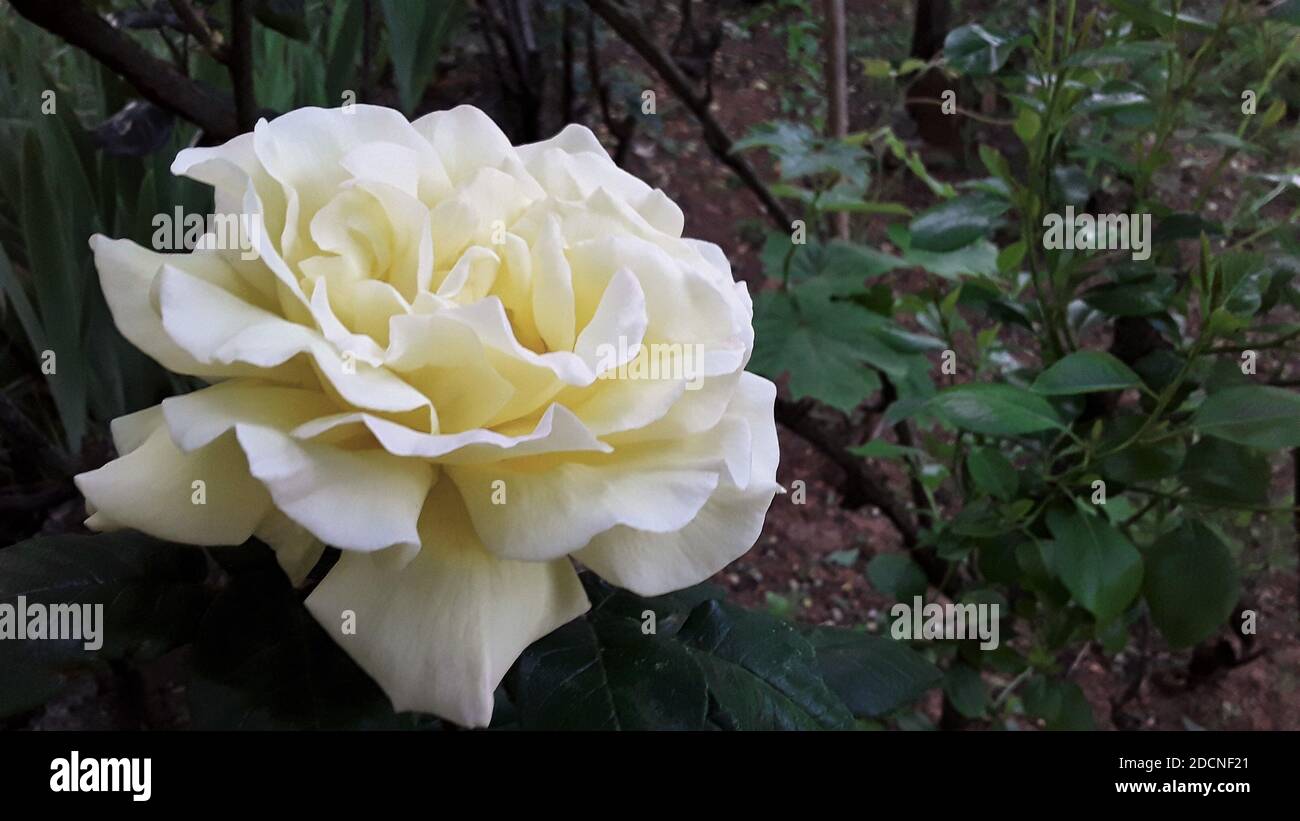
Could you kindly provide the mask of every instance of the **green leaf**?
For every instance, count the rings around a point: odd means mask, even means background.
[[[1004,384],[979,383],[952,387],[942,391],[929,400],[926,405],[960,429],[993,436],[1016,436],[1062,427],[1062,422],[1055,409],[1040,396],[1027,390]]]
[[[588,571],[580,574],[592,605],[587,615],[559,629],[530,646],[512,668],[504,683],[514,699],[521,724],[524,728],[623,729],[666,727],[693,729],[706,728],[707,686],[701,669],[676,637],[690,613],[702,603],[723,597],[723,590],[707,583],[648,599],[611,586]],[[646,666],[663,671],[663,678],[646,672]],[[653,615],[653,622],[647,622],[647,612]]]
[[[818,210],[825,212],[844,212],[874,215],[879,214],[893,216],[912,217],[912,211],[904,205],[894,202],[868,201],[858,197],[841,199],[836,197],[826,196],[818,204]]]
[[[304,41],[310,40],[303,0],[257,0],[254,10],[254,16],[260,23],[293,39]]]
[[[387,697],[308,612],[267,549],[263,548],[247,559],[251,565],[234,576],[205,614],[194,649],[193,676],[188,689],[191,716],[196,729],[393,729],[417,726],[417,714],[395,714]],[[225,556],[228,561],[245,561],[246,556]]]
[[[1160,538],[1147,554],[1144,592],[1154,622],[1173,648],[1190,647],[1209,637],[1231,616],[1240,593],[1237,567],[1228,548],[1211,529],[1197,521],[1187,520],[1179,527]]]
[[[359,57],[364,24],[364,3],[335,4],[331,11],[332,21],[338,20],[331,27],[335,32],[328,54],[325,83],[326,93],[330,102],[335,104],[341,101],[343,93],[353,79]]]
[[[1090,706],[1081,688],[1073,682],[1052,680],[1036,675],[1027,682],[1024,694],[1025,708],[1030,715],[1043,719],[1047,730],[1095,730],[1095,720]]]
[[[1300,447],[1300,394],[1277,387],[1257,385],[1227,388],[1208,397],[1194,413],[1191,423],[1201,433],[1240,444],[1267,450],[1295,447]]]
[[[950,252],[964,247],[988,235],[994,228],[998,220],[1009,208],[1008,200],[985,194],[970,194],[948,200],[921,213],[910,223],[911,248],[919,251],[940,252]]]
[[[87,422],[87,376],[82,360],[81,311],[83,289],[76,254],[68,241],[63,215],[47,183],[50,173],[37,135],[29,132],[22,151],[22,224],[38,308],[46,341],[56,356],[56,372],[46,379],[63,425],[68,450],[79,453]]]
[[[189,639],[196,629],[209,597],[202,585],[208,569],[203,553],[196,548],[162,542],[128,530],[105,535],[40,537],[0,549],[0,603],[16,608],[19,595],[28,604],[101,605],[103,618],[97,625],[102,648],[87,651],[84,640],[0,640],[0,717],[36,708],[57,694],[71,678],[110,659],[154,658]]]
[[[1040,374],[1031,387],[1034,392],[1047,395],[1068,395],[1133,388],[1142,385],[1140,378],[1126,365],[1111,354],[1100,351],[1076,351],[1059,360]]]
[[[1174,475],[1183,464],[1186,450],[1182,438],[1172,438],[1152,443],[1137,442],[1105,457],[1099,465],[1100,472],[1106,479],[1127,483],[1138,483],[1152,481]],[[1141,428],[1146,418],[1135,414],[1114,416],[1108,420],[1103,438],[1098,444],[1099,450],[1108,451],[1125,443]]]
[[[1095,616],[1099,622],[1107,622],[1121,614],[1133,600],[1141,586],[1143,574],[1142,558],[1134,546],[1112,525],[1099,515],[1086,514],[1077,509],[1052,508],[1047,515],[1047,525],[1054,538],[1046,557],[1049,568],[1064,584],[1076,601]]]
[[[825,682],[856,717],[878,717],[917,700],[941,681],[942,673],[920,654],[901,642],[844,628],[820,626],[806,629],[805,635],[815,649],[818,667]]]
[[[861,59],[863,70],[865,76],[873,78],[886,78],[891,76],[893,70],[891,64],[888,60],[873,58],[873,59]]]
[[[525,729],[610,730],[704,729],[707,704],[706,678],[686,648],[674,640],[654,634],[644,635],[638,621],[595,612],[590,617],[577,619],[533,644],[519,659],[514,690],[521,723]]]
[[[726,729],[846,729],[852,727],[852,715],[821,678],[816,653],[812,645],[788,624],[780,619],[710,600],[695,609],[677,635],[691,650],[707,676],[710,695],[718,707],[709,718]]]
[[[917,448],[896,445],[885,440],[877,438],[869,441],[862,445],[849,448],[849,452],[865,458],[873,458],[889,460],[900,459],[911,456],[923,456],[924,452]]]
[[[32,351],[38,354],[47,348],[43,329],[32,305],[21,283],[17,278],[4,250],[0,246],[0,303],[7,312],[10,308],[18,319]]]
[[[832,179],[845,181],[855,193],[863,193],[869,181],[867,158],[861,147],[835,141],[817,141],[804,150],[780,154],[780,178],[787,182],[825,175]],[[842,190],[838,197],[843,198]]]
[[[792,266],[798,277],[816,278],[827,283],[831,292],[837,295],[860,293],[864,290],[866,282],[905,265],[903,260],[875,249],[857,244],[836,240],[828,243],[811,243],[800,247],[792,261]]]
[[[1278,123],[1285,115],[1287,111],[1287,104],[1285,100],[1281,99],[1275,99],[1260,119],[1260,130],[1270,128]],[[1263,150],[1257,146],[1251,145],[1252,149],[1259,154]]]
[[[753,127],[748,134],[733,143],[732,151],[741,151],[759,147],[766,148],[779,156],[806,153],[817,140],[815,132],[806,124],[786,121],[762,122]]]
[[[1260,451],[1220,439],[1205,437],[1188,449],[1181,477],[1194,497],[1208,501],[1225,501],[1248,505],[1267,505],[1271,472],[1268,457]]]
[[[1134,124],[1140,124],[1150,118],[1153,106],[1152,102],[1142,87],[1134,83],[1114,81],[1104,84],[1074,107],[1072,114],[1085,117],[1110,116],[1122,119],[1135,118]]]
[[[981,161],[990,174],[1010,184],[1014,178],[1007,160],[997,149],[986,144],[980,144],[978,150]]]
[[[1148,0],[1105,0],[1106,4],[1134,22],[1156,32],[1162,36],[1169,35],[1176,27],[1183,32],[1191,30],[1207,33],[1214,30],[1214,25],[1187,13],[1181,13],[1176,16],[1169,12],[1153,7]]]
[[[1196,142],[1224,148],[1234,151],[1253,153],[1260,153],[1262,149],[1231,132],[1219,131],[1211,131],[1199,136]]]
[[[839,550],[826,554],[825,560],[829,563],[842,567],[851,568],[856,564],[861,552],[859,548],[850,548],[852,549]]]
[[[1013,40],[998,34],[994,34],[979,24],[971,24],[954,29],[946,36],[943,52],[948,65],[959,72],[973,76],[986,76],[997,72],[1006,62],[1012,52],[1022,43],[1023,39]]]
[[[1219,273],[1222,280],[1222,295],[1219,302],[1228,312],[1240,316],[1251,316],[1260,309],[1264,293],[1268,288],[1272,270],[1265,257],[1259,254],[1228,253],[1219,257]]]
[[[906,359],[870,334],[867,325],[870,312],[854,304],[814,298],[799,299],[778,292],[765,292],[758,297],[755,312],[755,346],[751,366],[757,372],[775,380],[785,373],[790,375],[789,386],[793,399],[810,396],[845,411],[850,411],[879,388],[880,383],[874,372],[864,367],[868,363],[906,370]]]
[[[1147,316],[1165,311],[1177,290],[1177,283],[1171,276],[1149,273],[1112,283],[1107,283],[1091,289],[1082,296],[1089,306],[1112,316]]]
[[[950,252],[935,252],[912,248],[908,248],[903,255],[905,261],[923,268],[930,273],[949,279],[955,279],[965,274],[992,277],[998,274],[998,249],[987,239],[980,239],[970,244]]]
[[[981,718],[985,713],[988,702],[988,693],[987,688],[979,672],[966,664],[958,662],[952,665],[945,674],[943,684],[944,692],[949,701],[957,711],[968,718]]]
[[[1127,65],[1158,58],[1172,50],[1173,45],[1166,41],[1129,41],[1077,52],[1064,61],[1063,65],[1091,68],[1116,65]]]
[[[1021,108],[1013,124],[1013,130],[1023,143],[1030,145],[1041,129],[1041,118],[1034,110],[1026,106]]]
[[[928,585],[927,576],[911,557],[903,553],[882,553],[872,558],[867,567],[867,574],[873,586],[879,591],[900,600],[909,601],[915,596],[924,594]]]
[[[1273,19],[1294,25],[1300,26],[1300,0],[1285,0],[1284,2],[1272,8],[1269,12],[1269,16]]]
[[[395,78],[404,111],[411,114],[419,104],[436,67],[438,58],[451,35],[464,21],[466,8],[463,0],[450,0],[438,3],[428,3],[421,0],[381,0],[381,7],[386,25]]]
[[[1018,476],[1016,470],[1009,460],[997,449],[988,447],[972,449],[966,458],[966,465],[977,488],[981,491],[1004,501],[1011,501],[1018,491]]]
[[[1093,184],[1085,169],[1079,166],[1071,165],[1059,165],[1052,169],[1052,192],[1054,200],[1059,200],[1062,204],[1072,205],[1079,209],[1084,209],[1093,189]]]

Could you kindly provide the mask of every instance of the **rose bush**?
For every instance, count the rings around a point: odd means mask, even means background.
[[[683,238],[683,214],[667,196],[616,167],[588,129],[572,125],[550,140],[518,148],[478,109],[461,107],[410,121],[386,108],[298,109],[218,147],[182,150],[171,170],[214,186],[216,213],[242,215],[256,259],[231,248],[162,255],[126,241],[96,236],[90,241],[109,307],[124,336],[167,368],[213,384],[113,422],[119,459],[77,478],[95,530],[133,528],[161,538],[199,545],[238,545],[253,535],[272,546],[285,573],[300,583],[329,544],[343,553],[305,602],[318,621],[385,690],[397,709],[428,711],[472,727],[489,723],[497,683],[526,646],[589,608],[572,560],[643,596],[699,583],[754,543],[777,487],[773,384],[744,370],[753,342],[751,301],[716,245]],[[355,635],[340,630],[348,611],[355,615]],[[642,368],[649,356],[671,367]]]

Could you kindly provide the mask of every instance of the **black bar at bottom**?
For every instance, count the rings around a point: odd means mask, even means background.
[[[1124,803],[1193,798],[1223,808],[1258,799],[1283,800],[1295,791],[1295,733],[966,733],[718,734],[336,733],[53,733],[0,734],[0,785],[6,806],[16,798],[52,808],[106,806],[130,811],[148,806],[188,809],[336,806],[342,800],[374,802],[395,812],[402,806],[499,810],[508,802],[544,809],[603,798],[643,809],[654,804],[684,812],[710,795],[709,804],[831,799],[855,802],[864,815],[910,795],[923,807],[957,807],[996,800],[1042,798],[1059,808],[1100,801]],[[148,800],[135,800],[144,770],[148,758]],[[81,786],[111,787],[116,776],[119,792],[85,791]]]

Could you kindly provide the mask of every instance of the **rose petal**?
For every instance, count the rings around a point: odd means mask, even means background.
[[[235,429],[239,444],[247,455],[250,472],[267,487],[277,508],[322,541],[339,549],[371,551],[399,544],[418,544],[419,538],[416,526],[423,501],[435,478],[432,466],[425,462],[397,457],[379,450],[346,451],[326,444],[297,441],[275,429],[241,424]]]
[[[396,709],[431,712],[468,727],[485,727],[491,719],[494,691],[519,654],[531,643],[586,611],[590,606],[572,565],[565,559],[548,562],[519,562],[497,559],[483,549],[451,485],[441,482],[431,495],[420,523],[421,549],[409,562],[386,562],[381,555],[344,554],[306,601],[307,607],[330,634],[385,690]],[[355,613],[356,635],[341,634],[341,614],[347,609]]]
[[[270,509],[271,500],[263,486],[250,476],[245,456],[232,436],[222,437],[188,454],[174,445],[165,425],[160,424],[136,449],[98,469],[75,476],[76,486],[95,509],[95,523],[135,529],[157,538],[197,545],[233,545],[245,542]]]

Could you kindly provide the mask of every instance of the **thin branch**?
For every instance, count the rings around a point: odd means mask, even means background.
[[[905,545],[912,550],[918,543],[918,534],[914,523],[905,506],[874,476],[867,472],[865,462],[849,452],[844,444],[828,433],[823,425],[808,414],[812,406],[806,402],[794,402],[777,396],[775,407],[775,417],[778,422],[805,440],[845,474],[843,505],[848,509],[869,505],[878,507],[899,533]]]
[[[672,58],[647,37],[635,19],[619,5],[609,0],[585,0],[588,6],[599,16],[653,68],[694,115],[703,128],[705,142],[718,159],[732,169],[737,176],[759,199],[765,209],[782,232],[791,230],[791,218],[789,214],[758,176],[754,169],[744,157],[732,151],[733,141],[709,110],[708,98],[695,92],[692,84]]]
[[[372,0],[363,0],[362,15],[362,45],[359,97],[360,102],[365,103],[372,102],[371,88],[372,66],[375,44],[375,28],[373,16]]]
[[[235,97],[236,115],[242,131],[251,131],[256,122],[257,112],[253,73],[252,40],[252,6],[250,0],[231,0],[230,8],[231,20],[231,54],[228,66]]]
[[[827,126],[830,137],[836,140],[843,140],[848,134],[847,81],[847,58],[845,12],[844,0],[823,0],[823,11],[826,22],[825,72],[828,110]],[[845,241],[850,238],[849,212],[841,211],[831,215],[836,235]]]
[[[121,76],[146,99],[192,122],[204,131],[209,140],[219,142],[232,138],[241,132],[232,101],[219,91],[187,77],[172,65],[150,54],[87,7],[79,3],[44,0],[11,0],[11,4],[20,15],[85,52]]]
[[[634,18],[616,4],[607,0],[585,0],[586,4],[653,67],[701,124],[706,145],[756,195],[779,230],[790,231],[791,218],[744,157],[731,152],[733,141],[709,110],[707,98],[699,96],[674,61],[643,33]],[[918,549],[919,538],[916,526],[905,505],[881,482],[867,472],[865,463],[845,450],[848,443],[832,441],[816,422],[807,416],[807,406],[777,397],[775,413],[778,422],[808,442],[846,474],[844,507],[854,508],[869,504],[878,508],[898,531],[904,543],[934,586],[944,588],[948,576],[947,564],[928,549]]]
[[[1287,343],[1300,337],[1300,329],[1295,330],[1269,340],[1256,342],[1249,342],[1238,345],[1218,346],[1210,349],[1206,352],[1212,354],[1221,353],[1238,353],[1248,350],[1258,350],[1282,347]]]
[[[197,12],[187,0],[170,0],[170,4],[185,28],[214,59],[224,64],[229,60],[229,55],[220,33],[209,27],[201,14]]]
[[[606,127],[617,141],[614,153],[615,163],[622,166],[631,145],[637,123],[634,115],[629,112],[621,120],[615,117],[611,103],[611,94],[609,84],[604,80],[600,65],[594,15],[588,14],[586,24],[586,47],[587,69],[590,87],[597,100],[599,110]]]
[[[995,118],[962,107],[954,106],[952,110],[956,113],[969,118],[986,124],[1004,127],[1013,127],[1016,122],[1012,120]],[[904,100],[904,105],[916,104],[942,106],[946,104],[944,100],[924,97],[909,97]]]

